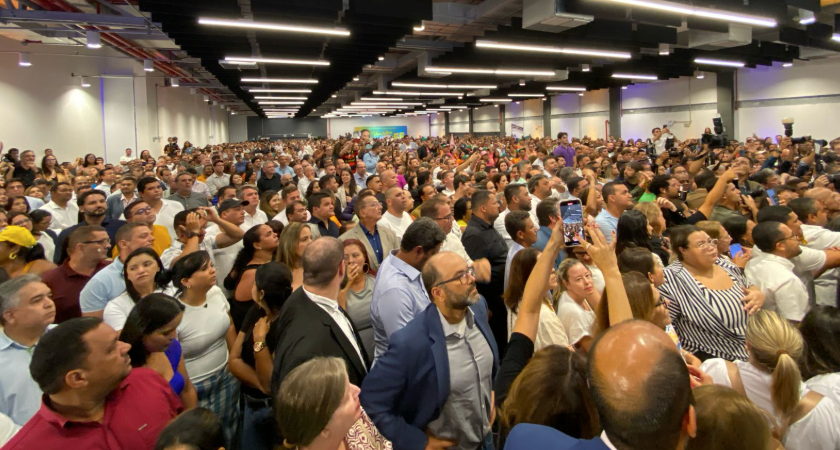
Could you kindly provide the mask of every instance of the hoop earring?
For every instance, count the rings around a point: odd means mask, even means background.
[[[13,253],[9,255],[9,258],[13,260],[17,258],[17,253]]]
[[[368,263],[364,263],[362,271],[366,274],[369,274],[370,270],[370,267]]]

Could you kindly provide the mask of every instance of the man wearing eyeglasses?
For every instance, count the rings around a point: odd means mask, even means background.
[[[384,436],[393,442],[395,448],[472,450],[492,448],[490,429],[494,414],[492,382],[498,368],[498,351],[487,318],[487,306],[478,293],[473,272],[464,259],[454,253],[442,252],[428,259],[422,271],[422,280],[432,303],[420,312],[403,328],[392,335],[389,349],[372,368],[362,384],[361,403]]]
[[[764,309],[777,312],[783,317],[794,323],[800,322],[809,309],[808,291],[804,283],[794,272],[795,264],[791,260],[801,254],[800,239],[789,227],[782,223],[774,221],[767,221],[756,225],[752,232],[753,239],[756,246],[762,251],[747,266],[745,272],[748,281],[756,285],[765,295]]]
[[[171,238],[166,227],[155,224],[157,216],[152,207],[147,203],[141,200],[137,200],[127,205],[124,211],[124,216],[128,222],[147,224],[152,231],[154,239],[154,243],[152,247],[157,254],[161,256],[165,250],[171,246]],[[115,246],[113,256],[116,257],[119,255],[119,249]]]
[[[421,271],[426,261],[439,251],[445,237],[441,228],[428,218],[421,218],[411,224],[406,230],[398,249],[391,251],[379,268],[370,306],[371,318],[375,341],[375,354],[374,361],[383,355],[387,349],[390,336],[396,331],[401,329],[418,314],[429,305],[430,301],[421,276]]]
[[[72,318],[81,317],[80,300],[80,293],[91,278],[109,264],[106,260],[110,246],[110,239],[106,230],[102,226],[91,225],[78,227],[70,234],[68,242],[68,250],[69,256],[65,262],[59,266],[46,272],[42,276],[42,280],[51,290],[56,312],[55,323],[59,324]]]

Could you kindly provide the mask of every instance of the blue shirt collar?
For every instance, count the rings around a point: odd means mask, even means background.
[[[422,273],[396,256],[397,250],[392,250],[390,253],[392,261],[391,264],[397,269],[406,275],[410,279],[413,281],[417,279]]]
[[[377,225],[374,225],[373,231],[372,232],[367,229],[360,221],[359,225],[365,234],[370,236],[374,236],[378,233]]]

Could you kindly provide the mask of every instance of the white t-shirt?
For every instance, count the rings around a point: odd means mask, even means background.
[[[397,238],[401,240],[405,232],[412,222],[412,218],[407,212],[403,212],[402,217],[398,217],[385,210],[381,218],[377,223],[377,225],[383,227],[388,228],[396,234]]]
[[[794,321],[801,321],[809,309],[808,293],[807,288],[800,278],[793,273],[794,263],[787,259],[773,254],[761,252],[757,257],[751,259],[746,266],[745,273],[747,280],[758,287],[765,294],[765,302],[762,309],[776,312],[786,319]]]
[[[44,250],[45,257],[48,261],[52,261],[53,259],[55,248],[55,243],[52,237],[45,233],[43,233],[37,238],[37,243],[41,244]]]
[[[122,330],[129,314],[136,304],[131,298],[126,290],[108,303],[103,312],[103,321],[118,331]],[[168,295],[172,295],[176,292],[171,286],[162,290],[154,290],[158,293],[164,293]]]
[[[547,304],[543,302],[540,310],[538,327],[534,348],[534,352],[551,345],[569,346],[568,336],[561,320]],[[514,328],[517,318],[517,314],[508,309],[508,340],[509,340]]]
[[[806,386],[810,389],[815,391],[827,397],[831,398],[836,402],[840,403],[840,373],[831,373],[833,374],[817,375],[806,381]]]
[[[595,320],[595,313],[590,304],[590,310],[586,311],[569,296],[568,292],[564,292],[561,297],[558,307],[557,314],[567,334],[569,344],[575,345],[583,338],[587,336],[591,336],[591,328]]]
[[[233,267],[234,262],[240,250],[245,247],[241,239],[234,244],[224,248],[216,248],[212,250],[217,274],[217,285],[228,298],[230,293],[224,288],[223,283],[225,278],[229,273]],[[207,228],[206,232],[206,236],[211,237],[214,241],[221,230],[218,225],[214,224]]]
[[[125,155],[120,157],[120,164],[125,166],[126,165],[130,162],[138,158],[134,157],[135,156],[125,156]]]
[[[226,367],[228,359],[228,350],[225,337],[231,324],[229,313],[230,307],[228,302],[219,288],[215,286],[208,292],[205,304],[197,307],[184,304],[185,308],[182,321],[177,330],[178,338],[181,344],[187,371],[192,382],[197,383],[205,380]]]

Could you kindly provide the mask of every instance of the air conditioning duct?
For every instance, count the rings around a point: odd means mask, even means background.
[[[568,12],[566,6],[567,0],[523,0],[522,21],[523,28],[533,30],[557,33],[583,25],[585,25],[593,21],[594,17],[590,15],[575,14]]]

